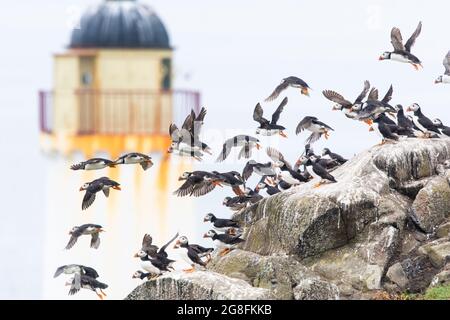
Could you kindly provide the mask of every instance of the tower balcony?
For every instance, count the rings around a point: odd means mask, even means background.
[[[178,124],[182,123],[193,108],[198,113],[200,106],[200,93],[195,91],[181,90],[154,91],[148,90],[123,90],[119,89],[109,90],[79,89],[74,92],[39,91],[39,126],[41,134],[41,146],[44,151],[56,151],[65,154],[75,151],[80,151],[91,157],[98,151],[103,151],[115,156],[125,151],[152,152],[161,151],[165,152],[170,143],[170,139],[168,130],[170,123],[174,122]]]

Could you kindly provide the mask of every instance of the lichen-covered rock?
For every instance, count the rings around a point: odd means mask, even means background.
[[[429,233],[433,232],[436,226],[443,222],[450,214],[450,187],[446,179],[440,176],[437,176],[429,181],[418,193],[412,205],[412,211],[419,226],[425,231]]]
[[[449,237],[450,235],[450,221],[439,226],[436,230],[436,236],[439,238]]]
[[[431,139],[425,143],[420,139],[412,139],[399,143],[373,148],[358,155],[333,172],[338,183],[324,185],[319,188],[314,188],[315,180],[265,199],[235,215],[235,219],[243,221],[246,225],[245,243],[242,249],[265,255],[276,253],[296,254],[301,259],[319,254],[328,250],[340,247],[346,244],[371,223],[392,212],[398,212],[400,216],[409,210],[411,199],[395,191],[391,187],[417,179],[424,179],[435,174],[437,165],[449,157],[450,140]],[[434,187],[435,192],[441,192]]]
[[[438,286],[442,285],[446,285],[450,284],[450,263],[448,263],[439,273],[435,275],[435,276],[431,282],[430,287]]]
[[[318,279],[312,279],[305,279],[301,280],[299,284],[294,288],[294,296],[296,300],[339,300],[339,290],[337,286],[331,283]]]
[[[206,271],[197,271],[192,273],[176,272],[171,272],[156,279],[147,281],[132,291],[126,299],[129,300],[209,300],[213,299],[226,300],[247,300],[272,299],[269,290],[260,288],[253,287],[243,280],[235,279],[217,273]]]
[[[403,290],[407,288],[409,281],[407,276],[403,269],[402,265],[399,263],[395,263],[395,264],[391,266],[388,270],[386,275],[389,280],[396,284]]]
[[[436,268],[440,268],[444,266],[446,263],[450,261],[450,242],[446,240],[446,242],[436,244],[428,246],[427,246],[425,250],[431,262]]]

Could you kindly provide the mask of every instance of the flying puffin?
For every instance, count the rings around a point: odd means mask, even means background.
[[[329,131],[335,131],[331,127],[320,121],[316,117],[310,116],[305,116],[300,122],[297,126],[296,131],[297,135],[304,130],[312,131],[312,133],[305,142],[305,144],[311,144],[319,140],[322,135],[324,135],[325,139],[328,139]]]
[[[290,163],[286,161],[283,155],[277,150],[269,146],[266,150],[267,155],[274,161],[283,163],[283,165],[279,167],[281,171],[279,175],[279,179],[286,182],[290,185],[298,185],[309,180],[299,172],[293,169]]]
[[[223,185],[231,187],[233,191],[236,195],[240,196],[244,195],[243,190],[242,192],[241,186],[243,186],[245,182],[240,173],[233,171],[221,173],[216,171],[212,171],[212,175],[213,173],[220,181]]]
[[[352,111],[357,111],[356,119],[365,122],[370,125],[374,122],[372,121],[382,113],[388,112],[392,113],[396,113],[396,111],[393,107],[389,105],[389,102],[392,98],[393,90],[393,86],[391,85],[388,90],[386,94],[380,102],[378,99],[378,91],[376,88],[372,88],[367,100],[362,106],[356,106],[352,107]]]
[[[250,178],[253,173],[255,173],[261,176],[274,177],[277,173],[276,168],[278,168],[284,164],[280,162],[275,162],[259,163],[254,160],[251,160],[246,163],[242,173],[242,178],[246,181]]]
[[[82,225],[73,227],[71,231],[69,233],[71,236],[69,241],[65,248],[67,250],[72,248],[75,244],[80,236],[85,235],[91,235],[91,239],[90,246],[92,248],[98,249],[98,248],[100,244],[100,239],[99,234],[100,232],[104,232],[101,225],[91,224],[84,224]]]
[[[301,90],[301,94],[308,96],[309,96],[309,91],[310,87],[309,86],[306,82],[299,78],[294,76],[289,76],[291,77],[284,78],[281,83],[281,84],[277,86],[273,92],[269,97],[264,100],[267,101],[272,101],[276,99],[281,93],[283,91],[289,87],[298,88]]]
[[[218,218],[212,213],[208,213],[204,218],[203,222],[211,222],[215,230],[221,232],[225,232],[230,228],[240,228],[239,223],[231,219],[228,219]]]
[[[277,123],[280,117],[281,111],[282,113],[284,106],[289,102],[287,97],[283,99],[283,100],[279,106],[273,114],[271,121],[270,121],[263,117],[263,110],[259,102],[255,107],[253,115],[253,119],[260,124],[256,130],[256,134],[260,134],[264,136],[270,136],[278,134],[287,139],[287,135],[283,132],[286,128],[278,124]]]
[[[315,183],[314,188],[316,188],[325,183],[325,180],[329,181],[334,183],[337,182],[333,176],[323,167],[319,164],[315,162],[315,157],[313,156],[309,158],[302,156],[299,160],[300,163],[305,166],[309,174],[315,178],[320,178],[320,180],[316,185]]]
[[[443,61],[443,63],[445,70],[444,75],[439,76],[435,81],[436,85],[438,83],[450,83],[450,52],[449,50]]]
[[[260,150],[259,139],[246,135],[238,135],[225,141],[223,145],[221,153],[216,161],[221,162],[227,158],[231,151],[232,147],[242,147],[240,153],[239,151],[238,159],[245,158],[250,158],[252,153],[252,149],[255,147]]]
[[[93,158],[86,161],[80,162],[82,163],[75,164],[70,167],[70,169],[75,170],[95,170],[102,169],[108,167],[115,167],[115,163],[112,161],[107,159],[99,158]]]
[[[64,273],[68,275],[73,273],[74,277],[72,286],[76,289],[80,289],[81,287],[81,276],[87,276],[95,279],[99,277],[97,271],[93,268],[81,265],[75,264],[68,264],[70,265],[65,265],[58,267],[54,275],[54,279],[55,278]]]
[[[193,196],[198,197],[206,194],[212,191],[217,186],[222,186],[222,180],[217,176],[215,174],[204,171],[195,171],[191,172],[185,172],[179,177],[178,181],[186,181],[173,193],[179,197],[188,196]]]
[[[324,156],[328,156],[332,159],[336,161],[341,164],[343,164],[348,161],[348,160],[338,154],[331,152],[330,149],[326,148],[324,148],[322,152],[323,157]]]
[[[91,290],[95,292],[99,298],[103,300],[106,295],[102,290],[108,288],[108,285],[97,280],[96,279],[86,275],[81,275],[80,280],[80,287],[77,287],[75,278],[73,278],[71,282],[66,283],[66,285],[71,286],[71,287],[68,294],[73,295],[77,293],[81,288]],[[99,293],[97,292],[97,288],[101,292]]]
[[[364,99],[369,91],[370,87],[370,82],[366,80],[364,83],[364,87],[363,90],[353,103],[347,100],[340,94],[332,90],[325,90],[321,93],[329,100],[337,104],[331,110],[341,110],[341,111],[345,109],[345,115],[349,118],[354,119],[356,116],[356,112],[351,110],[353,106],[362,105]]]
[[[246,241],[238,236],[233,236],[225,233],[223,234],[217,234],[217,232],[213,230],[209,230],[208,232],[204,234],[203,238],[211,238],[213,241],[215,246],[219,249],[221,249],[220,256],[223,256],[230,252],[233,249],[239,244],[243,242],[245,242]]]
[[[109,189],[112,188],[116,190],[121,190],[120,184],[106,177],[102,177],[91,182],[88,182],[82,185],[82,187],[78,190],[82,191],[86,191],[82,203],[82,210],[84,210],[91,206],[94,201],[96,197],[96,192],[102,191],[106,197],[109,197]]]
[[[181,236],[176,242],[174,249],[181,249],[182,252],[181,257],[183,260],[191,266],[191,268],[183,270],[185,272],[193,272],[197,269],[205,269],[207,262],[202,261],[201,257],[206,256],[210,256],[214,249],[212,248],[205,248],[199,245],[189,244],[187,237]]]
[[[450,136],[450,127],[443,125],[442,121],[439,119],[437,118],[432,121],[435,126],[439,129],[440,129],[441,133],[446,136]]]
[[[133,152],[134,153],[130,153],[123,155],[113,162],[116,164],[140,164],[143,170],[147,170],[153,166],[152,158],[151,157],[141,153]]]
[[[419,105],[419,104],[415,103],[413,104],[407,108],[407,111],[412,111],[413,113],[413,122],[417,128],[418,128],[426,135],[431,136],[431,132],[438,133],[436,134],[441,134],[441,133],[438,128],[434,125],[432,121],[423,114]]]
[[[391,30],[391,42],[394,48],[394,52],[384,52],[379,58],[379,60],[383,60],[388,59],[400,62],[412,64],[417,71],[418,69],[418,65],[422,67],[421,62],[416,56],[411,53],[411,49],[420,33],[421,32],[422,24],[420,21],[418,25],[414,32],[408,40],[404,46],[403,41],[401,33],[399,29],[395,27]]]

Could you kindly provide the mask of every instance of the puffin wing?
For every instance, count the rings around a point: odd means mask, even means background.
[[[320,139],[320,138],[322,134],[318,132],[314,132],[305,140],[305,144],[312,144]]]
[[[303,118],[297,126],[296,129],[296,133],[297,135],[304,130],[308,128],[313,120],[317,120],[317,118],[315,117],[307,116]]]
[[[284,108],[284,106],[286,106],[288,102],[288,98],[286,96],[282,101],[281,103],[273,114],[272,116],[271,123],[272,124],[277,124],[278,121],[280,117],[280,115]]]
[[[165,254],[166,258],[167,257],[167,253],[165,251],[166,249],[170,244],[171,243],[177,239],[179,235],[178,231],[175,236],[169,240],[166,244],[161,247],[158,252],[160,254]]]
[[[390,103],[388,102],[392,99],[393,89],[392,83],[388,90],[386,94],[381,101],[384,103]]]
[[[91,193],[93,192],[86,191],[86,192],[83,198],[82,203],[82,210],[84,210],[91,206],[93,203],[96,197],[96,193]]]
[[[233,138],[226,140],[225,143],[224,142],[221,153],[216,160],[216,162],[221,162],[225,160],[229,155],[234,144],[234,138]]]
[[[76,243],[80,234],[74,232],[71,236],[68,243],[67,244],[65,248],[67,250],[71,249]]]
[[[403,41],[400,29],[397,28],[397,27],[393,27],[391,31],[391,42],[393,46],[395,51],[404,51],[405,49],[404,44],[403,46]]]
[[[361,103],[364,98],[365,98],[369,91],[370,87],[370,82],[366,80],[364,83],[364,87],[363,90],[357,98],[356,97],[355,104],[357,104]]]
[[[326,90],[322,91],[323,95],[329,100],[338,104],[345,107],[346,106],[351,106],[352,104],[352,103],[345,99],[343,96],[336,92],[332,90]]]
[[[189,195],[191,195],[195,197],[199,197],[207,194],[213,190],[215,189],[216,185],[210,182],[206,181],[202,182],[200,184],[193,187]]]
[[[182,129],[184,129],[190,131],[192,127],[195,120],[195,114],[192,109],[191,112],[185,119],[185,120],[182,125]]]
[[[66,266],[61,266],[59,267],[58,267],[53,277],[55,278],[62,274],[63,273]]]
[[[100,240],[99,233],[94,233],[91,235],[91,239],[90,246],[91,248],[98,249],[100,244]]]
[[[320,126],[333,131],[335,130],[326,124],[316,119],[313,119],[312,122],[313,123]]]
[[[189,247],[187,251],[187,254],[190,260],[196,264],[200,265],[204,267],[207,265],[201,260],[201,259],[198,254],[194,249]]]
[[[272,101],[276,99],[281,93],[283,91],[288,88],[289,84],[288,82],[283,80],[283,82],[277,86],[270,96],[264,100],[267,101]]]
[[[204,119],[206,115],[206,108],[202,107],[202,108],[197,116],[194,121],[191,128],[191,133],[195,140],[195,141],[199,140],[199,136],[202,128]]]
[[[376,88],[372,88],[369,93],[368,100],[370,100],[377,101],[378,99],[378,90]]]
[[[290,170],[292,167],[289,162],[285,160],[284,156],[279,151],[272,147],[268,147],[266,150],[267,155],[274,161],[277,162],[277,161],[281,162],[286,165]]]
[[[450,50],[445,57],[443,61],[444,69],[445,67],[445,73],[443,74],[450,76]]]
[[[203,179],[199,177],[194,176],[189,178],[173,193],[176,195],[180,197],[186,196],[191,194],[194,190],[194,188],[196,184],[201,182]]]
[[[260,123],[261,126],[268,125],[269,123],[269,121],[263,117],[263,110],[259,102],[255,107],[253,115],[253,120],[259,123]]]
[[[335,182],[336,182],[335,178],[329,173],[328,172],[325,168],[318,164],[312,166],[314,167],[312,168],[315,173],[322,178],[325,179]]]
[[[413,45],[414,45],[417,38],[420,35],[422,26],[422,22],[420,21],[416,29],[409,39],[408,40],[405,45],[405,49],[407,52],[411,52],[411,49]]]
[[[142,241],[142,250],[145,251],[151,247],[152,247],[152,240],[153,240],[150,234],[145,234]]]

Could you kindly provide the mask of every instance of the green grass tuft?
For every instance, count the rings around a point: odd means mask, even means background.
[[[450,300],[450,285],[446,285],[444,286],[439,286],[427,289],[424,296],[423,295],[423,299],[428,300]]]

